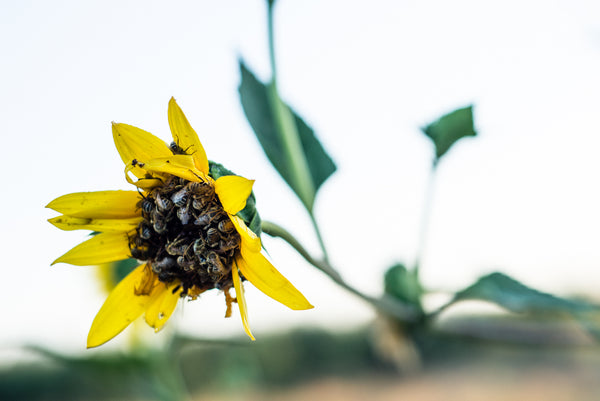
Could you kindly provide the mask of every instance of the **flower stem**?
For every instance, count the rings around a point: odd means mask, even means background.
[[[327,260],[318,260],[311,256],[295,237],[282,227],[272,222],[262,221],[262,231],[271,236],[281,238],[294,248],[306,261],[327,275],[337,284],[354,295],[362,299],[370,304],[380,311],[393,316],[404,321],[413,321],[417,319],[418,315],[418,311],[412,306],[399,301],[393,298],[385,296],[381,298],[376,298],[365,294],[345,282],[342,277],[335,268],[331,266]]]
[[[329,259],[325,244],[321,234],[319,226],[315,218],[314,214],[310,211],[310,218],[317,236],[318,241],[322,251],[323,257],[324,262],[329,263]]]
[[[431,215],[432,203],[434,192],[434,186],[439,158],[434,158],[427,183],[424,203],[421,216],[419,235],[419,241],[414,266],[415,275],[418,279],[423,256],[426,246],[430,215]]]
[[[281,100],[277,87],[277,73],[274,40],[274,29],[273,14],[274,0],[268,0],[268,27],[269,55],[272,73],[271,81],[267,87],[269,100],[279,135],[282,141],[285,158],[294,183],[294,189],[309,212],[311,214],[315,196],[315,189],[314,184],[303,148],[297,126],[292,113],[288,106]]]

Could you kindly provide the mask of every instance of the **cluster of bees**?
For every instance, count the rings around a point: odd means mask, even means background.
[[[231,267],[236,253],[240,245],[240,237],[210,184],[202,182],[192,182],[171,175],[163,185],[155,188],[143,197],[138,204],[143,218],[130,242],[131,257],[145,261],[158,276],[160,281],[167,283],[179,280],[183,289],[182,296],[187,295],[191,287],[195,293],[214,288],[224,289],[232,286]]]

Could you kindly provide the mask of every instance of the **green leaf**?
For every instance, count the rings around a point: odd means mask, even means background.
[[[240,97],[244,112],[254,132],[266,155],[271,163],[308,209],[311,212],[317,191],[326,179],[336,171],[336,166],[319,141],[315,136],[314,131],[288,106],[282,103],[277,105],[279,99],[272,86],[268,86],[258,80],[240,59],[241,81],[239,89]],[[283,130],[290,127],[280,120],[282,113],[292,114],[291,129],[299,138],[288,138]],[[300,149],[290,149],[290,141],[299,143]],[[300,156],[305,162],[299,161],[293,156]]]
[[[421,308],[420,303],[420,298],[422,294],[422,289],[417,276],[413,271],[408,271],[403,264],[396,264],[387,270],[384,276],[384,283],[385,293],[399,300]]]
[[[421,129],[433,142],[436,150],[436,161],[440,159],[451,147],[457,140],[467,136],[475,136],[476,134],[474,127],[472,110],[473,106],[471,105],[454,111],[441,117],[442,118]]]
[[[527,286],[502,273],[496,272],[481,278],[475,283],[469,287],[457,293],[453,299],[452,303],[464,300],[482,300],[491,302],[503,307],[510,311],[518,313],[543,313],[548,314],[563,313],[576,314],[584,312],[591,312],[600,310],[598,306],[589,303],[584,301],[561,298],[547,293],[541,292]]]
[[[246,206],[239,212],[237,214],[257,236],[261,237],[261,219],[256,208],[256,199],[253,191],[252,191],[246,202]],[[222,176],[231,175],[237,175],[219,163],[217,163],[209,160],[209,175],[215,180]]]

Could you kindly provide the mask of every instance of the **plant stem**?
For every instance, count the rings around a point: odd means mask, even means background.
[[[273,0],[268,0],[268,27],[269,55],[272,73],[271,82],[266,86],[270,104],[278,131],[282,139],[283,149],[290,173],[295,184],[295,188],[301,200],[311,214],[313,206],[315,195],[314,183],[310,171],[307,159],[303,149],[300,137],[294,117],[290,109],[284,104],[279,95],[277,85],[277,73],[274,41]]]
[[[281,238],[294,248],[306,261],[327,275],[337,284],[354,295],[362,299],[370,304],[380,311],[404,321],[415,321],[418,317],[418,313],[417,309],[410,305],[408,305],[390,297],[377,298],[364,294],[344,281],[342,277],[335,268],[331,266],[327,260],[318,260],[312,257],[293,235],[282,227],[274,223],[267,221],[262,221],[262,231],[271,236]]]
[[[317,238],[323,254],[323,260],[327,263],[329,263],[329,260],[328,253],[325,246],[318,224],[313,213],[309,211],[310,218],[317,236]]]
[[[414,269],[415,275],[418,279],[423,256],[426,246],[428,232],[434,192],[434,186],[439,158],[434,158],[427,182],[424,204],[421,215],[417,253],[414,264]]]

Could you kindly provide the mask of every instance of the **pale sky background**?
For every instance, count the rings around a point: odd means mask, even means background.
[[[383,271],[396,260],[412,264],[416,253],[419,217],[433,148],[418,128],[449,111],[473,102],[479,138],[461,140],[442,161],[436,184],[428,247],[422,265],[423,282],[430,288],[453,291],[470,284],[479,276],[499,269],[531,286],[561,294],[583,294],[600,301],[600,193],[599,128],[600,92],[600,3],[596,1],[402,1],[280,0],[275,13],[279,82],[283,97],[307,120],[339,167],[338,172],[323,185],[315,207],[333,262],[348,281],[371,295],[380,294]],[[5,179],[0,199],[2,272],[0,349],[34,343],[73,352],[82,351],[92,319],[106,297],[95,280],[95,267],[50,266],[50,262],[80,242],[87,232],[61,232],[45,221],[57,214],[43,207],[55,197],[71,192],[130,188],[124,179],[122,164],[112,142],[110,121],[134,124],[170,142],[166,103],[174,95],[200,137],[210,158],[253,180],[261,217],[283,224],[317,254],[318,247],[304,209],[269,164],[243,115],[238,96],[238,55],[265,81],[269,75],[264,1],[29,1],[0,4],[0,129],[5,150],[0,162]],[[291,312],[247,284],[250,321],[257,339],[274,330],[314,325],[334,330],[371,322],[373,310],[334,285],[280,241],[264,238],[275,265],[317,306],[311,311]],[[200,337],[213,338],[244,334],[238,315],[225,320],[223,296],[214,292],[178,309],[170,326]]]

